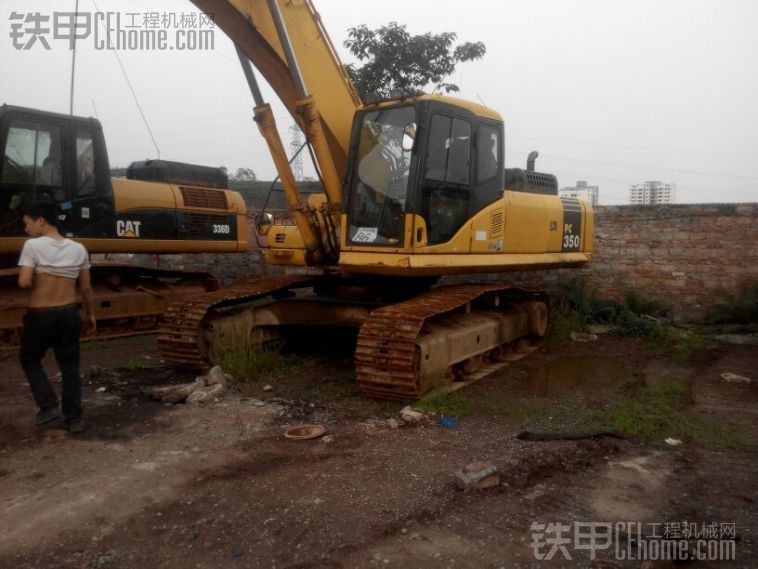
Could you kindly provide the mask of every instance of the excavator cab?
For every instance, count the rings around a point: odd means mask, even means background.
[[[423,96],[405,101],[393,101],[367,107],[356,115],[347,188],[347,225],[343,250],[362,248],[411,252],[425,247],[447,243],[459,232],[475,213],[502,196],[504,181],[502,120],[493,112],[477,105],[442,96]]]
[[[93,220],[112,214],[114,210],[114,200],[107,154],[101,125],[96,119],[75,117],[7,105],[0,106],[0,147],[2,154],[0,165],[0,237],[23,237],[24,233],[20,213],[25,205],[35,201],[50,201],[56,203],[60,209],[63,230],[68,234],[76,235]]]

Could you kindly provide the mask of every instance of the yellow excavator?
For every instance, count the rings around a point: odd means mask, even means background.
[[[115,254],[208,253],[241,251],[247,248],[247,224],[245,204],[238,192],[227,190],[227,175],[218,169],[157,160],[132,163],[125,179],[111,178],[106,146],[101,125],[97,120],[2,104],[0,108],[0,273],[0,345],[17,345],[28,298],[17,286],[17,260],[26,237],[21,217],[24,206],[35,201],[50,201],[58,204],[61,231],[83,243],[90,253]],[[214,276],[203,272],[168,270],[108,262],[93,265],[91,270],[100,336],[128,335],[154,328],[158,318],[172,301],[183,295],[216,290],[220,286]]]
[[[285,191],[290,214],[284,220],[264,211],[258,216],[257,231],[268,238],[263,254],[270,264],[313,269],[286,276],[267,277],[222,290],[187,297],[168,307],[157,335],[164,359],[178,366],[202,368],[226,350],[248,348],[273,337],[283,327],[319,326],[336,325],[359,327],[355,359],[356,376],[366,396],[414,400],[447,381],[464,381],[492,360],[503,360],[527,338],[545,336],[548,322],[548,299],[543,292],[518,289],[507,283],[438,284],[439,277],[580,266],[591,260],[594,231],[592,209],[587,202],[558,198],[556,177],[534,171],[534,155],[525,170],[504,168],[504,122],[498,113],[484,106],[441,95],[408,96],[398,90],[385,100],[375,97],[359,98],[310,0],[193,0],[234,41],[255,102],[255,120],[267,143]],[[267,80],[305,134],[325,192],[304,198],[292,173],[269,106],[262,99],[253,67]]]

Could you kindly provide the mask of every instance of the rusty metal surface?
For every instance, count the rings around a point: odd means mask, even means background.
[[[508,292],[531,294],[526,291],[514,289],[508,284],[462,284],[441,286],[409,300],[376,309],[360,329],[355,356],[356,375],[364,394],[372,398],[407,400],[417,399],[432,387],[432,378],[422,377],[419,372],[418,352],[416,341],[426,321],[462,307],[487,293]]]
[[[160,316],[168,304],[178,297],[196,294],[202,291],[213,291],[219,288],[218,280],[210,273],[199,271],[160,269],[131,265],[99,263],[92,266],[91,272],[97,327],[95,335],[86,335],[86,339],[109,339],[146,333],[154,329]],[[18,269],[10,269],[0,280],[0,347],[14,346],[20,343],[22,328],[22,319],[29,301],[29,293],[19,289],[15,279]],[[174,279],[170,285],[158,279]]]
[[[169,306],[161,319],[157,335],[158,345],[164,360],[170,365],[182,368],[201,370],[207,368],[207,349],[202,343],[201,325],[204,318],[214,309],[250,301],[296,285],[305,287],[316,280],[313,276],[296,276],[263,278],[221,290],[187,297]]]

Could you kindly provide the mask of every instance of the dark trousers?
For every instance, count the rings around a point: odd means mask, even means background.
[[[82,416],[81,397],[81,383],[79,371],[79,354],[80,320],[78,304],[51,308],[29,309],[24,316],[20,355],[20,362],[25,373],[35,400],[41,411],[58,406],[58,399],[45,373],[41,361],[48,349],[52,348],[62,376],[62,412],[67,422]]]

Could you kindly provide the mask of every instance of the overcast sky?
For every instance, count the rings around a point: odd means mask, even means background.
[[[627,204],[629,185],[653,179],[677,184],[677,203],[758,201],[758,40],[755,35],[758,7],[756,0],[466,0],[350,0],[313,0],[342,58],[351,61],[343,44],[349,28],[363,23],[374,28],[392,21],[407,25],[411,33],[455,31],[461,41],[484,41],[488,51],[483,60],[460,65],[452,80],[461,87],[460,97],[484,103],[504,115],[506,135],[506,166],[524,167],[528,152],[538,150],[537,170],[557,174],[561,188],[582,179],[600,187],[600,204]],[[214,49],[207,51],[119,51],[119,56],[159,146],[162,158],[230,168],[251,167],[261,179],[272,179],[275,170],[251,116],[252,100],[230,41],[216,29]],[[75,0],[3,0],[0,15],[0,102],[68,112],[71,57],[67,42],[49,36],[50,51],[38,43],[27,50],[15,50],[10,35],[11,13],[73,11]],[[78,42],[74,113],[98,117],[103,123],[112,166],[126,166],[130,161],[156,157],[156,151],[113,52],[95,49],[92,37]],[[101,12],[141,13],[152,12],[196,13],[195,5],[183,0],[95,0]],[[284,136],[292,121],[280,105],[275,113]],[[95,11],[93,0],[80,0],[80,11]],[[269,89],[263,95],[270,101],[276,97]]]

